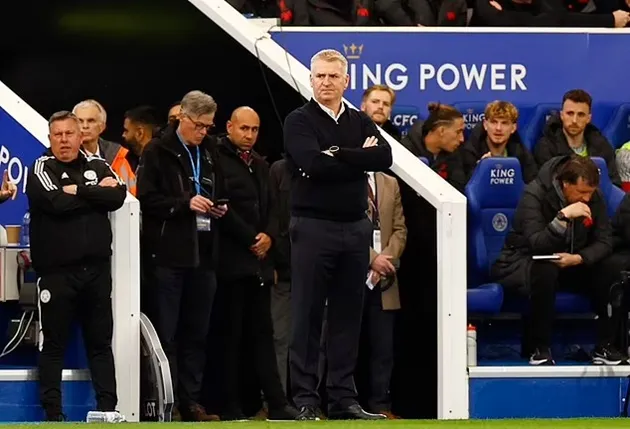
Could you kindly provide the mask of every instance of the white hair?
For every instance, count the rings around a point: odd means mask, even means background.
[[[325,49],[316,53],[311,59],[310,66],[311,72],[313,71],[314,65],[317,61],[333,62],[337,61],[341,63],[344,69],[344,74],[348,74],[348,62],[346,58],[338,51],[333,49]]]
[[[76,115],[78,109],[83,108],[90,107],[94,107],[98,110],[101,122],[106,125],[107,116],[106,112],[104,108],[98,101],[92,99],[88,99],[80,102],[73,107],[72,113]]]

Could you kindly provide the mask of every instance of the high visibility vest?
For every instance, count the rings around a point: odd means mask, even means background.
[[[127,187],[127,189],[132,195],[136,196],[136,187],[137,179],[135,173],[128,162],[126,156],[128,153],[128,149],[121,147],[111,164],[112,170],[118,175],[120,179],[124,181]]]

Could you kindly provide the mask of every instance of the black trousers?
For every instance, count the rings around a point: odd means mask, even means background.
[[[594,310],[598,317],[597,321],[598,343],[602,345],[613,343],[617,328],[620,322],[620,311],[613,311],[610,317],[608,313],[608,306],[610,299],[610,289],[613,284],[620,280],[620,272],[624,269],[625,259],[615,254],[591,266],[582,265],[561,269],[551,262],[547,261],[534,261],[531,267],[530,276],[530,304],[529,327],[533,347],[548,348],[551,344],[553,325],[555,314],[555,301],[556,291],[567,291],[584,294],[590,298]]]
[[[370,411],[374,412],[391,411],[390,385],[394,362],[394,328],[396,312],[383,310],[382,305],[382,291],[377,287],[372,290],[366,290],[365,303],[363,318],[362,344],[365,348],[365,357],[367,361],[368,384],[367,401]],[[363,348],[361,354],[363,355]]]
[[[225,297],[225,303],[227,310],[224,320],[223,338],[224,342],[224,400],[226,413],[241,411],[240,389],[242,382],[240,370],[244,349],[244,340],[251,341],[253,355],[245,359],[254,369],[262,390],[270,408],[277,409],[287,404],[286,398],[279,375],[274,344],[271,311],[270,284],[262,284],[258,276],[250,276],[241,279],[229,281],[220,280],[220,287]]]
[[[178,405],[183,409],[199,403],[206,360],[206,343],[214,297],[216,292],[216,276],[214,271],[206,267],[188,268],[158,267],[154,269],[153,297],[155,301],[154,307],[156,313],[152,319],[170,365],[171,375]]]
[[[363,305],[363,299],[369,263],[369,250],[373,225],[366,219],[360,221],[344,223],[293,216],[290,223],[292,280],[292,337],[290,349],[290,370],[291,386],[295,404],[299,407],[307,405],[319,406],[319,396],[317,392],[319,356],[322,322],[325,304],[328,299],[327,318],[327,359],[328,369],[327,390],[330,408],[347,407],[356,403],[357,394],[353,376],[357,360]]]
[[[102,411],[114,411],[117,404],[115,369],[112,349],[113,321],[111,297],[112,290],[111,267],[109,261],[101,264],[71,267],[63,272],[44,275],[38,279],[39,303],[39,315],[43,340],[40,344],[39,369],[39,387],[41,404],[46,411],[53,414],[61,412],[62,403],[60,386],[65,352],[71,326],[74,320],[78,319],[81,325],[93,386],[96,394],[97,408]]]
[[[273,334],[275,351],[279,374],[282,386],[285,393],[287,392],[288,362],[289,347],[291,327],[291,285],[290,281],[280,281],[271,287],[271,313],[273,325]]]

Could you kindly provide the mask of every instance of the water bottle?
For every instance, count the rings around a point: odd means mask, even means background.
[[[477,366],[477,334],[475,326],[469,323],[467,330],[467,366],[470,367]]]
[[[97,422],[100,423],[117,423],[124,422],[127,420],[117,411],[110,411],[106,412],[102,411],[89,411],[87,414],[86,422],[91,423]]]
[[[21,245],[24,246],[30,246],[30,212],[28,211],[24,214],[21,229]]]

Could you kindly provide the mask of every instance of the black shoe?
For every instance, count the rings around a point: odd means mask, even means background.
[[[332,408],[329,412],[329,420],[382,420],[387,419],[387,416],[380,414],[375,414],[366,412],[359,404],[353,404],[346,408]]]
[[[628,357],[623,354],[610,345],[600,345],[593,350],[592,359],[593,364],[600,365],[613,365],[628,364]]]
[[[555,365],[555,361],[553,359],[551,352],[548,348],[537,348],[533,355],[530,357],[529,364],[538,366],[539,365]]]
[[[295,418],[295,420],[304,421],[308,420],[312,421],[316,421],[320,420],[317,414],[316,409],[315,407],[308,405],[307,406],[303,406],[301,407],[299,412]]]
[[[242,422],[244,421],[248,421],[248,419],[240,408],[228,408],[227,411],[221,414],[220,419],[222,421],[238,421]]]
[[[275,409],[270,407],[268,411],[268,416],[267,420],[272,421],[296,420],[300,412],[295,408],[289,405],[285,405],[284,407]]]

